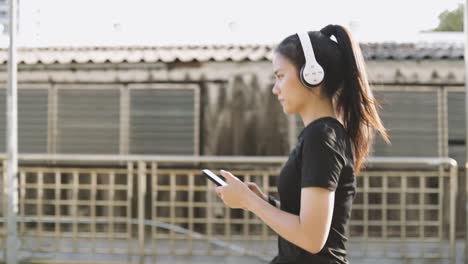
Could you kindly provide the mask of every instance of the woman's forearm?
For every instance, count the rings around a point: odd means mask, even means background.
[[[272,206],[266,201],[257,196],[253,197],[252,198],[247,209],[257,215],[258,217],[278,234],[289,241],[312,253],[317,253],[320,249],[321,246],[315,244],[312,235],[305,231],[305,228],[301,224],[300,217],[296,215],[288,213]],[[277,200],[277,205],[280,203]]]

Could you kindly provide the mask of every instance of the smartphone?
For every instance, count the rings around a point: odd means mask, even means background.
[[[213,182],[218,186],[226,186],[227,184],[224,180],[210,170],[206,169],[203,169],[202,171],[208,178],[209,179]]]

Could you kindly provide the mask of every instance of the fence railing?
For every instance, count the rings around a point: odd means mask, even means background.
[[[276,234],[258,218],[250,212],[226,208],[214,193],[213,186],[200,172],[201,168],[228,169],[242,180],[255,182],[267,192],[276,195],[276,181],[285,157],[197,156],[116,156],[94,155],[20,155],[18,232],[21,252],[36,253],[91,254],[136,256],[142,262],[160,255],[199,255],[208,256],[245,255],[267,260],[276,253]],[[370,158],[367,162],[367,168],[357,179],[358,188],[348,232],[350,258],[355,259],[369,258],[445,260],[455,264],[455,208],[457,185],[457,163],[449,158],[409,158]],[[1,246],[5,249],[5,201],[2,201]],[[2,169],[5,177],[5,161]]]

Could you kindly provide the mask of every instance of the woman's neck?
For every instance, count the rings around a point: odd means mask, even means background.
[[[334,110],[331,100],[325,99],[323,100],[316,100],[312,105],[312,103],[307,105],[303,111],[299,112],[300,117],[301,116],[304,126],[304,127],[316,120],[323,117],[332,117],[337,118],[337,116]]]

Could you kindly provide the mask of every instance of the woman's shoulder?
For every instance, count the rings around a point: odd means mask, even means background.
[[[346,130],[338,119],[331,117],[325,117],[316,120],[304,128],[302,137],[299,143],[299,147],[301,148],[301,152],[326,152],[339,154],[345,161],[348,160],[350,165],[352,162],[352,146]]]
[[[339,120],[333,117],[324,117],[317,119],[312,122],[305,127],[301,133],[302,138],[305,140],[330,140],[335,142],[339,142],[345,140],[346,140],[347,135],[344,127]]]

